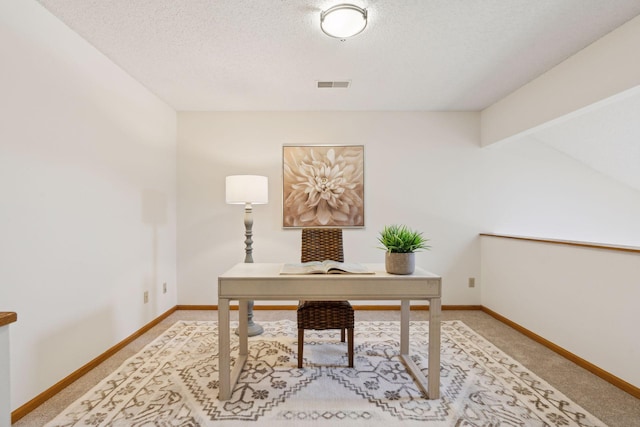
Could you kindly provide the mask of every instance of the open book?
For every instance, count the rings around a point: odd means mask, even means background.
[[[323,261],[314,261],[302,263],[294,263],[284,264],[281,270],[280,274],[373,274],[374,272],[369,270],[368,268],[361,264],[355,263],[347,263],[328,260]]]

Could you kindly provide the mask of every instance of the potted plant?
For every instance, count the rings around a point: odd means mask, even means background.
[[[384,246],[379,248],[385,250],[385,263],[386,271],[391,274],[412,274],[415,269],[415,251],[431,249],[427,244],[428,239],[424,238],[422,233],[411,229],[404,225],[390,225],[384,227],[377,240]]]

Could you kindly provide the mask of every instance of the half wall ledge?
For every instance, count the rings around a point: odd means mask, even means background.
[[[615,251],[635,253],[640,254],[640,247],[608,244],[600,243],[576,241],[531,237],[499,234],[487,233],[480,233],[479,236],[501,238],[535,242],[570,246]]]
[[[0,327],[7,325],[8,325],[17,321],[17,314],[14,312],[0,312]]]

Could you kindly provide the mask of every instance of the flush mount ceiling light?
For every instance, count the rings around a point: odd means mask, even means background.
[[[364,30],[367,24],[367,10],[351,4],[341,4],[332,7],[321,13],[321,28],[324,33],[332,37],[344,39],[358,34]]]

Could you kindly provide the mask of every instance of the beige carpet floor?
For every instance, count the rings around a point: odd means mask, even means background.
[[[444,311],[443,318],[447,320],[461,320],[508,354],[611,427],[633,427],[640,426],[640,400],[620,390],[531,340],[509,327],[480,311]],[[15,426],[41,426],[53,418],[75,400],[116,369],[122,362],[136,353],[152,340],[178,320],[216,320],[216,311],[177,311],[147,333],[132,343],[108,360],[15,424]],[[399,320],[399,313],[394,311],[356,311],[356,320]],[[255,315],[256,322],[286,319],[295,320],[295,311],[268,311],[256,310]],[[427,312],[412,312],[412,320],[427,320]]]

